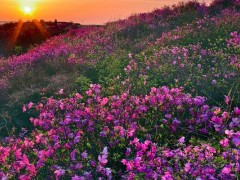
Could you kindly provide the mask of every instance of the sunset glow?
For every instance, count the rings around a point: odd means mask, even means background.
[[[185,2],[188,0],[76,0],[35,0],[1,0],[0,13],[1,11],[0,20],[3,21],[18,21],[19,19],[23,19],[27,16],[31,15],[32,18],[37,19],[52,20],[57,19],[61,21],[68,21],[78,22],[84,24],[103,24],[107,22],[126,18],[131,15],[137,13],[149,12],[157,8],[161,8],[165,5],[170,5],[177,4],[181,1]],[[213,0],[199,0],[199,2],[205,2],[208,4]]]

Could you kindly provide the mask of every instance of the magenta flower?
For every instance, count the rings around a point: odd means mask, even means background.
[[[8,147],[5,148],[0,146],[0,163],[4,163],[6,159],[10,154],[11,149]]]
[[[161,180],[174,180],[174,179],[171,173],[167,171],[168,172],[164,172],[164,174],[161,178]]]
[[[108,100],[108,98],[103,98],[101,102],[101,106],[103,106],[107,104]]]
[[[224,138],[226,139],[222,139],[220,142],[220,144],[223,146],[221,147],[225,147],[229,146],[229,142],[228,138]]]
[[[211,121],[217,124],[220,125],[222,124],[222,118],[221,117],[213,116],[211,120],[213,120]]]
[[[21,149],[19,149],[15,151],[14,155],[16,159],[21,159],[22,158],[22,154]]]
[[[231,165],[227,165],[222,169],[222,173],[229,175],[231,172],[232,165],[231,167]]]
[[[185,166],[184,170],[186,171],[184,172],[189,172],[191,169],[191,163],[186,163]]]
[[[102,150],[101,155],[98,156],[98,159],[101,164],[101,165],[105,166],[107,163],[108,162],[107,158],[108,156],[108,152],[107,147],[104,147],[103,152]]]
[[[236,115],[240,115],[240,108],[236,107],[234,108],[234,112]]]

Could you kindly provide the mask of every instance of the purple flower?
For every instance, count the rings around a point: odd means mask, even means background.
[[[238,138],[233,138],[232,140],[233,144],[237,147],[240,146],[240,139]]]
[[[181,138],[177,141],[181,144],[185,142],[185,137],[181,137]]]
[[[217,81],[214,79],[213,81],[212,79],[212,84],[215,85],[216,85]]]
[[[125,155],[128,156],[129,156],[131,152],[131,148],[127,148]]]
[[[75,166],[75,169],[78,170],[83,168],[83,165],[81,163],[77,163]]]
[[[74,143],[77,144],[80,140],[80,136],[76,136],[74,139]]]
[[[76,149],[74,150],[70,153],[71,160],[74,161],[77,159],[75,158],[77,150]]]
[[[76,176],[72,177],[72,180],[85,180],[85,178],[81,176],[82,177],[75,175]]]
[[[90,164],[92,167],[96,167],[97,163],[95,161],[91,160],[90,163]]]
[[[3,180],[7,180],[8,179],[6,175],[2,172],[0,170],[0,179]]]
[[[81,155],[82,158],[85,159],[87,158],[88,154],[85,150]]]

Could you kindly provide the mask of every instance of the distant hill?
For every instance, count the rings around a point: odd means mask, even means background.
[[[21,54],[25,52],[30,48],[44,41],[50,37],[65,33],[70,29],[73,29],[78,28],[82,25],[76,23],[66,22],[44,22],[42,19],[41,21],[35,20],[31,20],[33,21],[21,22],[23,21],[16,22],[12,22],[0,21],[0,57],[2,56],[17,55]]]

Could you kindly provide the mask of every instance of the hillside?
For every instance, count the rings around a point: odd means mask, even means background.
[[[89,26],[73,29],[66,33],[49,39],[21,55],[0,59],[0,114],[7,119],[9,129],[13,127],[9,138],[4,138],[0,144],[0,177],[27,179],[37,178],[60,179],[164,179],[238,179],[240,171],[239,163],[240,129],[240,31],[240,4],[238,0],[216,0],[209,6],[194,1],[156,10],[152,12],[132,16],[125,20],[109,23],[103,26]],[[3,127],[2,132],[8,136],[8,130]]]

